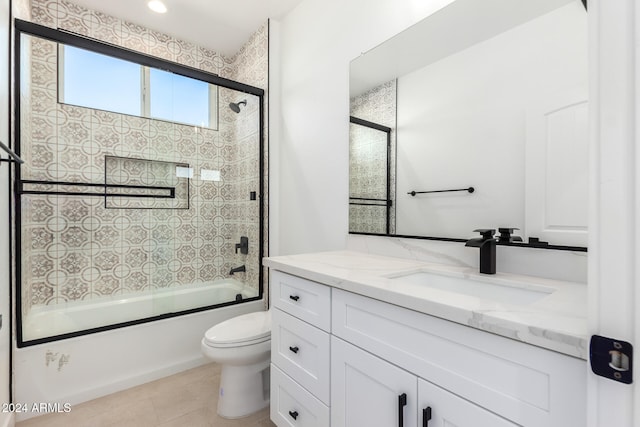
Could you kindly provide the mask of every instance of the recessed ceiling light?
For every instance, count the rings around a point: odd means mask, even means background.
[[[148,7],[153,11],[159,13],[165,13],[167,12],[167,8],[163,2],[159,0],[153,0],[148,2]]]

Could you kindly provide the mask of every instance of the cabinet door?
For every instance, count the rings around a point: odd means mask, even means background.
[[[416,405],[417,393],[417,377],[338,338],[331,337],[331,427],[416,427],[417,419]]]
[[[419,425],[423,427],[517,427],[517,425],[510,422],[429,382],[418,378],[418,397]],[[430,420],[427,416],[430,411]]]

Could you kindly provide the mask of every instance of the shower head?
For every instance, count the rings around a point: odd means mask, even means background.
[[[231,103],[229,104],[229,108],[236,113],[238,113],[242,110],[240,110],[240,105],[242,105],[246,106],[247,105],[247,101],[246,99],[236,103]]]

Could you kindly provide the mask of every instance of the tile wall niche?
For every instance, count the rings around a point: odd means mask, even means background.
[[[386,150],[381,145],[380,137],[386,142],[386,134],[362,126],[350,124],[349,188],[350,197],[386,198],[386,192],[382,190],[385,184],[386,176],[384,172],[387,167]],[[390,212],[390,233],[395,234],[395,210],[396,190],[395,186],[396,114],[397,85],[395,79],[350,99],[350,116],[376,123],[391,128],[390,185],[392,205]],[[349,205],[349,231],[356,232],[386,234],[386,210],[382,207],[372,207],[357,205]]]
[[[247,265],[247,272],[235,276],[257,292],[259,276],[259,201],[249,201],[250,191],[259,192],[258,98],[223,88],[219,89],[219,130],[206,129],[57,103],[56,44],[32,37],[29,46],[31,65],[23,72],[22,153],[27,163],[22,169],[22,179],[94,183],[104,183],[105,155],[190,164],[195,172],[190,184],[189,209],[105,209],[105,198],[49,195],[23,195],[22,230],[23,314],[33,307],[176,287],[227,278],[232,267]],[[32,0],[30,12],[32,22],[70,31],[265,89],[268,84],[268,23],[259,28],[236,55],[230,58],[173,37],[61,0]],[[196,178],[201,168],[221,170],[222,182],[204,182]],[[249,237],[249,255],[236,254],[234,249],[241,236]],[[248,98],[248,104],[239,116],[226,107],[229,102],[236,102]]]

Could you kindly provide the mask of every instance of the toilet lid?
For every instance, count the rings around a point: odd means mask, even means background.
[[[205,341],[212,345],[242,343],[267,339],[270,337],[271,329],[271,314],[268,310],[263,312],[256,312],[238,316],[220,323],[207,330],[205,334]]]

